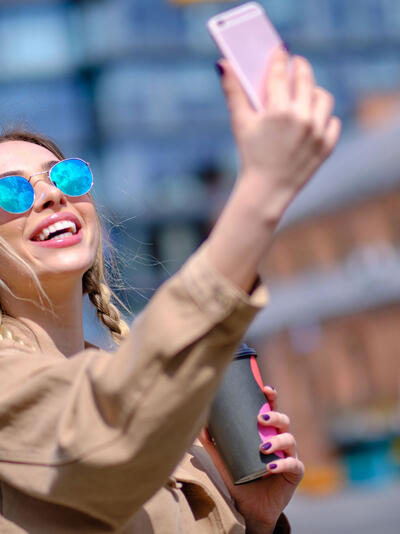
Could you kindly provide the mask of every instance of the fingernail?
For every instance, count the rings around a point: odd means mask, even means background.
[[[289,53],[290,53],[290,48],[287,42],[283,42],[282,45],[283,49]]]
[[[270,442],[266,442],[268,443],[264,443],[261,447],[262,450],[266,451],[270,449],[272,445]]]
[[[262,414],[262,416],[261,416],[264,421],[268,421],[270,420],[270,416],[266,414]]]
[[[277,468],[279,466],[276,464],[269,464],[268,467],[269,469],[273,470]]]
[[[216,70],[218,75],[221,77],[222,77],[224,73],[224,69],[222,65],[218,62],[216,62],[215,65]]]

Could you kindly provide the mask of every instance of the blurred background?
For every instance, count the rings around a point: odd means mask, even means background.
[[[318,81],[336,97],[336,114],[343,120],[344,132],[338,149],[286,213],[263,274],[271,291],[271,306],[259,316],[249,332],[247,341],[258,349],[264,379],[280,391],[280,409],[290,414],[307,475],[288,512],[296,533],[373,532],[398,533],[400,527],[400,423],[400,3],[395,0],[265,0],[261,2],[292,52],[304,55],[313,63]],[[163,280],[176,271],[191,252],[205,239],[228,195],[235,178],[237,161],[227,114],[214,64],[219,56],[204,26],[209,17],[240,2],[209,2],[177,0],[0,0],[0,126],[25,126],[51,136],[71,156],[80,156],[92,164],[96,178],[94,195],[105,222],[110,242],[106,256],[117,269],[113,286],[132,314],[139,312]],[[109,342],[86,304],[86,332],[89,340],[108,348]]]

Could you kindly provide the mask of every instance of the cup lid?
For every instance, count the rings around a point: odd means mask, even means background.
[[[239,348],[235,354],[235,359],[248,358],[248,357],[253,356],[257,357],[257,353],[254,348],[249,347],[246,343],[242,343]]]

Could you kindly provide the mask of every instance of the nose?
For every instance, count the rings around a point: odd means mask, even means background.
[[[67,200],[63,192],[54,185],[49,178],[48,175],[37,176],[34,182],[30,182],[34,188],[35,198],[32,209],[35,211],[41,211],[47,208],[53,207],[64,206],[67,204]]]

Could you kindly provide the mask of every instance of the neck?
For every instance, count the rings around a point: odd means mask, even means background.
[[[62,281],[57,281],[56,287],[44,286],[44,289],[52,304],[53,310],[49,311],[40,309],[37,304],[24,300],[20,300],[9,297],[5,299],[7,312],[13,317],[22,322],[35,336],[42,352],[48,354],[56,353],[69,357],[84,349],[85,345],[83,328],[82,307],[82,283],[79,279],[74,285],[62,283]]]

